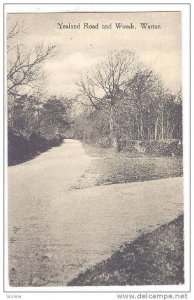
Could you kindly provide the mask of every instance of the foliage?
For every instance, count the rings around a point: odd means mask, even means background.
[[[142,63],[138,63],[133,53],[122,51],[120,52],[114,52],[107,57],[107,59],[97,66],[94,71],[88,72],[86,76],[81,78],[78,88],[79,95],[77,97],[76,101],[81,103],[83,107],[83,111],[76,118],[74,127],[76,136],[90,142],[110,146],[115,146],[117,150],[121,150],[123,141],[128,142],[132,140],[143,141],[175,139],[182,140],[182,97],[181,90],[175,95],[165,88],[161,79],[149,68],[145,67]]]
[[[51,147],[59,145],[62,141],[62,135],[70,125],[71,121],[70,117],[71,111],[72,100],[68,98],[52,96],[47,98],[43,92],[43,83],[45,78],[42,67],[46,60],[56,54],[56,46],[51,44],[47,45],[39,44],[30,49],[19,43],[17,37],[21,35],[25,34],[23,27],[19,22],[16,22],[7,34],[7,48],[8,52],[7,77],[8,118],[8,146],[9,164],[17,163],[30,158],[40,152],[45,151]]]

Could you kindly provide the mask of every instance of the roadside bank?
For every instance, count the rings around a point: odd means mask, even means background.
[[[126,243],[109,258],[83,273],[68,283],[68,286],[111,286],[116,285],[120,286],[127,285],[176,285],[184,283],[184,258],[183,215],[180,215],[178,218],[162,226],[150,233],[142,235],[133,242],[129,243]]]

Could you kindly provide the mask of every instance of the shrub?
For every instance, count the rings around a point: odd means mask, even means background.
[[[27,158],[28,154],[30,151],[30,147],[29,142],[26,137],[22,136],[22,134],[18,132],[13,131],[10,127],[8,130],[8,164],[11,165],[22,161]]]
[[[59,134],[57,135],[51,139],[49,141],[50,146],[54,147],[57,146],[58,146],[62,143],[63,139],[61,135]]]
[[[150,155],[167,156],[182,156],[183,151],[182,146],[182,142],[181,144],[179,140],[162,140],[158,141],[148,141],[145,145],[145,153]]]
[[[49,142],[46,138],[42,137],[40,133],[38,132],[33,132],[30,136],[29,140],[31,153],[34,153],[38,151],[41,152],[48,150],[50,145],[49,146]]]
[[[43,152],[54,146],[58,146],[62,143],[63,139],[61,135],[59,134],[55,135],[53,134],[49,136],[51,137],[45,137],[38,131],[34,132],[28,137],[24,136],[22,133],[17,131],[10,128],[8,130],[8,165],[12,165],[23,162],[26,160],[31,158],[35,156],[39,152]]]
[[[99,138],[96,142],[97,145],[103,148],[109,148],[111,146],[110,139],[108,137],[104,136],[104,137]]]
[[[129,141],[124,140],[126,141],[121,141],[122,145],[122,150],[126,151],[133,152],[141,153],[153,156],[182,156],[183,152],[182,142],[179,140],[161,140],[141,141],[135,141],[127,140]]]

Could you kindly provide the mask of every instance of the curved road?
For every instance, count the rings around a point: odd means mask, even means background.
[[[60,147],[54,148],[30,161],[19,165],[8,168],[9,199],[9,258],[10,286],[63,286],[81,272],[108,257],[123,243],[134,239],[142,232],[148,232],[173,219],[183,211],[183,203],[182,178],[171,178],[139,183],[120,184],[105,186],[96,186],[78,190],[72,189],[79,181],[91,164],[91,159],[85,152],[80,141],[73,140],[66,140]]]

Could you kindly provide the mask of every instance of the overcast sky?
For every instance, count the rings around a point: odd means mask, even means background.
[[[76,93],[76,89],[75,82],[79,80],[81,73],[90,69],[106,57],[108,51],[124,49],[134,51],[140,60],[150,67],[161,76],[166,86],[175,92],[180,88],[181,84],[181,14],[178,12],[154,12],[150,13],[78,13],[12,14],[8,14],[8,30],[16,21],[23,22],[26,33],[21,36],[17,42],[23,43],[30,48],[41,42],[56,44],[60,46],[60,53],[46,62],[44,69],[48,79],[48,88],[50,93],[60,95],[72,95]],[[71,23],[73,25],[80,24],[81,29],[59,29],[57,22],[65,24]],[[116,29],[114,24],[119,22],[126,24],[132,23],[137,29]],[[161,29],[150,29],[142,30],[140,23],[147,22],[151,24],[161,25]],[[83,29],[83,23],[95,24],[99,22],[99,29]],[[109,24],[112,23],[112,29],[101,29],[102,24]]]

